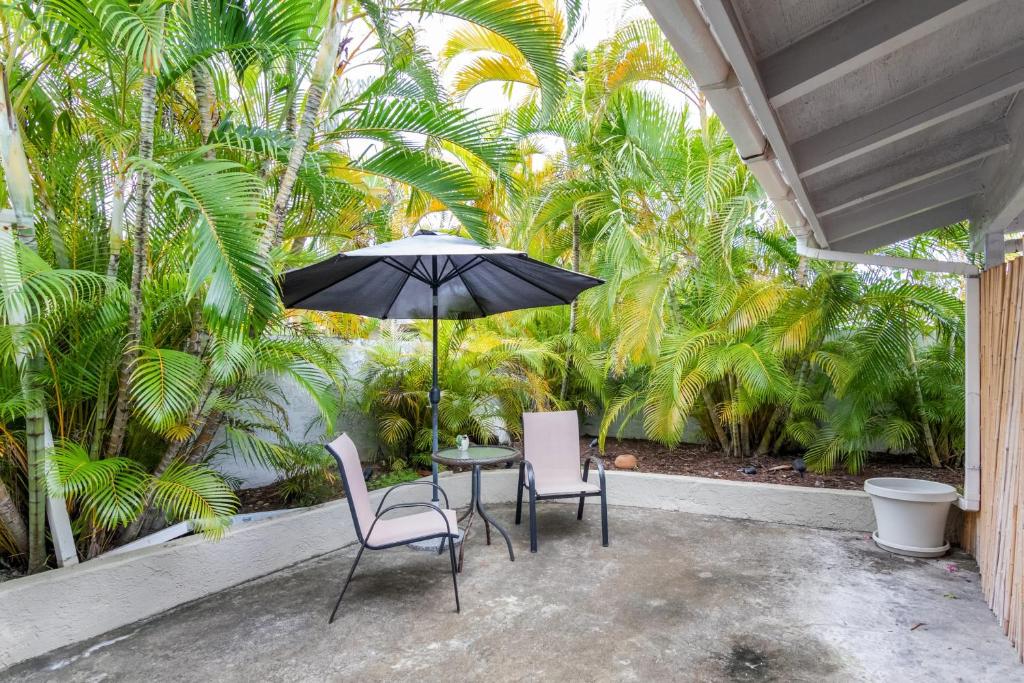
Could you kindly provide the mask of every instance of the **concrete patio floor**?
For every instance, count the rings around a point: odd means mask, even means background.
[[[545,504],[539,513],[540,553],[529,554],[526,526],[512,527],[512,508],[498,505],[493,511],[512,531],[518,559],[510,564],[503,545],[484,546],[482,529],[474,524],[460,581],[463,611],[456,616],[446,556],[400,549],[366,554],[335,624],[326,620],[356,549],[350,547],[176,609],[140,623],[0,672],[0,679],[19,681],[85,681],[108,680],[182,681],[408,680],[425,681],[517,680],[768,681],[1004,681],[1024,679],[1024,671],[981,598],[974,563],[964,555],[932,560],[900,558],[877,549],[865,535],[631,508],[611,508],[611,547],[601,548],[597,505],[588,508],[585,521],[577,523],[572,505]]]

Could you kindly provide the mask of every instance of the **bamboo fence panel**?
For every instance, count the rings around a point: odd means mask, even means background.
[[[1018,259],[1008,264],[985,271],[981,276],[980,348],[981,394],[981,475],[980,511],[964,515],[962,545],[978,560],[983,594],[1024,662],[1024,457],[1024,322],[1024,259]]]

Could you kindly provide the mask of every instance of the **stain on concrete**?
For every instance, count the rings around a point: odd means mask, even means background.
[[[765,681],[770,680],[770,657],[766,654],[751,647],[738,644],[734,645],[728,656],[726,671],[731,681]]]

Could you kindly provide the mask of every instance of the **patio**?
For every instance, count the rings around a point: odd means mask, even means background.
[[[893,680],[1010,680],[1019,674],[1016,656],[981,598],[975,563],[962,553],[937,560],[905,559],[880,551],[862,534],[623,507],[611,509],[611,547],[601,549],[596,506],[579,524],[570,505],[540,506],[540,553],[529,554],[527,526],[511,527],[518,560],[510,564],[501,545],[484,547],[481,528],[470,539],[460,583],[463,613],[455,615],[446,559],[400,549],[370,554],[361,565],[337,623],[328,627],[326,619],[356,549],[352,546],[184,606],[145,621],[19,665],[0,676],[14,681],[97,680],[494,680]],[[511,522],[513,508],[504,505],[493,508],[498,520]]]

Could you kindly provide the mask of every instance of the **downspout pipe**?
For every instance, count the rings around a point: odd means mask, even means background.
[[[961,275],[965,278],[965,476],[963,492],[955,504],[964,511],[978,511],[980,507],[980,455],[981,449],[980,426],[980,269],[970,263],[904,258],[827,250],[810,247],[802,240],[797,241],[797,254],[812,259]]]

